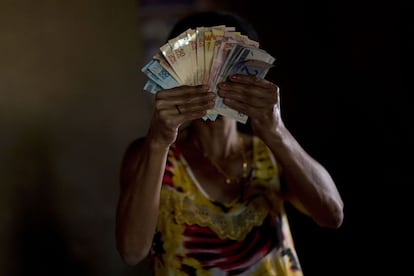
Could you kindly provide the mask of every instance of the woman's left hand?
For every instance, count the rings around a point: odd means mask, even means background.
[[[223,98],[223,102],[228,106],[247,115],[251,121],[252,128],[259,137],[262,137],[270,132],[278,131],[276,130],[284,125],[281,117],[280,106],[279,87],[270,81],[251,75],[236,74],[229,77],[227,81],[223,82],[218,85],[219,89],[218,94]]]

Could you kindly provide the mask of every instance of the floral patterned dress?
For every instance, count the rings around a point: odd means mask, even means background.
[[[156,230],[149,258],[155,275],[254,275],[301,276],[302,272],[297,256],[291,234],[283,203],[278,195],[280,191],[279,172],[277,164],[270,151],[260,139],[253,137],[253,171],[250,181],[246,186],[242,195],[230,203],[225,204],[212,200],[199,184],[186,160],[178,148],[173,146],[170,149],[161,191],[159,214]]]

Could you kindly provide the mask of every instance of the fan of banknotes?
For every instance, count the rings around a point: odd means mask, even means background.
[[[259,47],[259,43],[236,31],[234,27],[221,26],[199,27],[195,29],[188,29],[162,46],[159,51],[153,57],[141,70],[148,78],[144,86],[144,90],[154,94],[163,89],[167,89],[182,85],[208,85],[210,91],[217,92],[217,84],[233,74],[249,74],[264,78],[269,70],[273,65],[275,59],[268,53]],[[248,117],[224,104],[222,98],[218,96],[213,109],[208,112],[204,119],[216,120],[218,114],[231,117],[242,123],[246,123]]]

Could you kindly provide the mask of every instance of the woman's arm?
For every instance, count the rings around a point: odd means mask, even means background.
[[[294,205],[312,217],[315,222],[322,226],[336,228],[342,224],[343,218],[343,203],[335,184],[327,170],[307,153],[285,127],[281,117],[279,91],[278,86],[267,80],[259,78],[253,75],[233,75],[227,81],[220,84],[219,95],[223,97],[225,104],[249,116],[254,133],[266,143],[273,153],[281,166],[283,175],[286,180],[288,195]]]
[[[280,126],[277,130],[271,132],[267,137],[265,142],[274,154],[281,168],[283,180],[285,181],[287,191],[286,195],[288,200],[297,208],[306,214],[312,217],[315,222],[324,227],[337,228],[342,224],[343,218],[343,202],[335,184],[332,178],[326,169],[306,152],[291,134],[284,126]]]
[[[128,148],[125,154],[121,169],[121,184],[120,193],[117,210],[116,230],[117,248],[125,262],[130,265],[135,265],[147,256],[150,249],[158,215],[159,197],[166,160],[168,152],[168,148],[157,147],[151,144],[150,140],[140,139],[133,142]]]
[[[214,105],[215,94],[207,91],[207,86],[182,86],[157,92],[155,100],[155,109],[147,136],[137,140],[130,145],[126,151],[121,168],[121,186],[116,215],[116,234],[117,248],[124,261],[130,265],[135,265],[148,255],[151,245],[157,221],[161,187],[169,148],[176,140],[179,127],[186,122],[203,117]]]

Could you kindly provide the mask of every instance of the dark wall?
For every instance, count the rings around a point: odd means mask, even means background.
[[[305,275],[356,275],[393,272],[389,275],[399,275],[396,271],[405,270],[404,265],[390,265],[394,261],[401,264],[403,258],[394,247],[407,239],[407,214],[403,211],[411,209],[406,198],[408,186],[413,183],[408,174],[411,161],[413,122],[409,93],[413,91],[410,53],[413,49],[413,26],[409,9],[400,2],[360,1],[264,1],[256,0],[253,5],[251,1],[212,1],[218,6],[238,11],[251,20],[258,29],[262,38],[262,46],[276,57],[276,65],[267,76],[281,86],[282,113],[286,124],[306,150],[328,168],[336,182],[345,202],[345,221],[339,230],[320,229],[312,222],[290,209],[292,227]]]
[[[138,67],[140,60],[140,32],[138,24],[138,9],[135,1],[49,1],[7,1],[0,1],[0,276],[38,275],[108,275],[135,275],[139,272],[125,266],[116,252],[114,235],[115,209],[119,185],[118,177],[121,158],[127,144],[135,137],[144,133],[147,121],[148,102],[141,91],[142,84]]]

